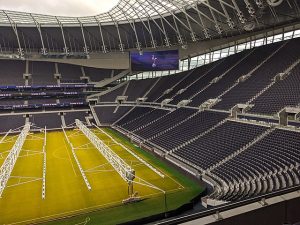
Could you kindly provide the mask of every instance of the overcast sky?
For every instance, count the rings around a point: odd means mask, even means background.
[[[27,12],[35,13],[52,15],[61,16],[89,16],[96,15],[102,12],[105,12],[109,10],[118,3],[119,0],[0,0],[0,9]]]

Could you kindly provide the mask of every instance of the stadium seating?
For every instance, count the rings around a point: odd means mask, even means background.
[[[207,169],[211,166],[225,158],[234,152],[250,142],[262,133],[268,128],[249,124],[230,121],[226,122],[205,135],[197,137],[191,141],[177,148],[173,153],[189,161],[203,169]]]
[[[23,75],[25,72],[25,61],[11,60],[0,60],[0,69],[1,67],[0,73],[0,77],[1,85],[25,85],[25,80],[23,79]]]
[[[231,188],[226,192],[216,193],[214,197],[220,199],[228,201],[235,200],[239,200],[281,189],[299,184],[300,174],[299,168],[300,148],[299,149],[300,144],[299,133],[286,130],[275,129],[262,139],[219,167],[212,171],[216,175],[225,181]]]
[[[46,127],[47,129],[60,128],[61,128],[62,123],[61,118],[58,114],[59,113],[44,113],[40,114],[35,114],[31,115],[30,120],[35,126],[43,128]]]
[[[184,79],[182,79],[175,85],[171,88],[171,91],[161,96],[162,97],[158,99],[157,102],[160,102],[164,100],[164,99],[168,99],[172,98],[178,94],[178,92],[182,91],[192,84],[197,81],[203,76],[210,70],[212,69],[220,63],[222,62],[222,60],[220,60],[221,62],[215,62],[192,70],[187,73],[185,77],[184,75]]]
[[[135,131],[135,135],[136,134],[144,139],[148,139],[159,133],[164,131],[176,125],[192,115],[193,114],[197,112],[197,111],[198,110],[181,108],[181,109],[176,110],[168,113],[163,117],[146,125],[145,125],[140,129]]]
[[[299,39],[294,39],[288,41],[276,43],[241,52],[218,61],[195,69],[172,76],[168,76],[157,79],[133,80],[117,89],[100,97],[100,102],[114,102],[117,96],[124,95],[128,96],[128,101],[134,101],[139,97],[143,97],[146,93],[147,102],[160,102],[168,98],[174,99],[168,104],[176,104],[184,99],[188,99],[192,100],[189,106],[198,107],[203,103],[209,99],[216,98],[220,100],[213,108],[223,110],[228,110],[235,105],[239,103],[247,103],[254,104],[254,108],[250,112],[271,114],[275,113],[286,105],[291,105],[296,106],[300,103],[296,95],[298,81],[299,66],[293,69],[290,75],[286,77],[283,81],[277,81],[274,85],[269,87],[274,77],[285,70],[299,58],[296,53],[299,46]],[[273,107],[266,107],[265,101],[270,101]],[[278,98],[272,98],[273,95],[281,96]],[[278,65],[278,61],[283,62]],[[292,84],[293,86],[289,89]]]
[[[266,48],[272,48],[275,54],[255,71],[247,80],[239,84],[224,95],[222,96],[222,100],[213,108],[219,109],[223,109],[228,110],[235,105],[239,103],[245,103],[248,101],[272,82],[272,79],[279,73],[283,72],[293,63],[299,58],[297,53],[299,48],[299,40],[295,39],[288,42],[277,44],[267,45]],[[278,50],[276,53],[276,49]]]
[[[203,72],[198,74],[198,79],[187,86],[187,90],[182,93],[177,95],[173,97],[173,101],[170,103],[176,104],[182,100],[186,99],[190,99],[193,95],[198,93],[200,91],[206,86],[210,84],[215,79],[226,74],[223,73],[225,73],[237,64],[239,63],[239,61],[249,54],[249,50],[247,50],[230,56],[222,60],[215,66],[214,66],[207,71],[203,71]]]
[[[153,111],[154,111],[154,109],[146,107],[136,107],[129,111],[129,112],[126,116],[120,119],[117,123],[117,125],[122,127],[133,122],[141,117],[142,117],[148,114]]]
[[[29,74],[31,74],[31,78],[29,81],[29,85],[46,85],[57,84],[57,81],[54,76],[55,72],[55,65],[54,63],[44,62],[29,62]]]
[[[64,117],[66,125],[67,126],[72,125],[70,124],[74,124],[76,118],[77,119],[78,119],[84,122],[86,121],[85,119],[86,115],[87,117],[88,115],[86,111],[76,111],[72,112],[67,112],[63,114],[65,114]]]
[[[133,80],[129,82],[129,85],[124,95],[129,97],[128,98],[127,101],[136,101],[137,98],[141,98],[144,97],[151,88],[157,81],[158,78],[154,78],[156,79],[137,80]]]
[[[260,96],[253,102],[254,106],[249,112],[257,113],[268,114],[273,114],[278,112],[286,106],[296,106],[300,104],[300,64],[294,68],[286,78],[277,82],[268,90]],[[268,102],[268,104],[264,103]]]
[[[89,67],[84,67],[84,71],[86,76],[89,77],[92,82],[97,82],[107,78],[110,78],[112,73],[112,70],[106,69],[100,69]]]
[[[155,102],[164,94],[165,90],[167,90],[171,88],[175,85],[181,80],[185,78],[186,75],[187,77],[188,72],[183,72],[174,75],[162,77],[160,79],[158,82],[147,95],[147,102]]]
[[[150,109],[145,108],[147,109],[141,109],[145,111],[144,112],[141,116],[136,118],[131,116],[135,114],[135,112],[134,111],[138,109],[135,109],[126,116],[125,118],[127,117],[131,118],[130,117],[133,119],[127,119],[130,121],[122,125],[119,121],[117,124],[121,126],[123,129],[131,132],[138,128],[143,126],[167,114],[169,111],[166,110],[149,108]]]
[[[126,107],[124,106],[116,108],[116,106],[105,106],[101,107],[96,107],[94,108],[96,113],[99,120],[102,125],[110,125],[117,121],[116,120],[120,118],[132,108],[133,107]]]
[[[79,78],[83,76],[81,69],[81,67],[79,66],[68,64],[59,63],[58,66],[58,71],[60,75],[61,73],[61,83],[82,83],[82,80]]]
[[[191,106],[198,106],[207,100],[210,99],[216,98],[231,87],[237,84],[237,80],[242,76],[247,74],[272,53],[273,48],[265,47],[261,47],[254,49],[254,51],[240,62],[233,68],[225,74],[223,76],[218,82],[214,83],[210,86],[199,93],[192,98]],[[237,60],[240,58],[232,58]],[[224,71],[222,69],[219,73]],[[239,56],[241,54],[236,54]]]
[[[28,105],[41,104],[54,104],[56,103],[56,99],[50,98],[45,98],[43,99],[34,99],[28,100]]]
[[[118,96],[122,96],[124,93],[125,89],[127,86],[127,84],[125,84],[118,88],[111,91],[106,94],[99,97],[99,100],[102,102],[115,102],[115,101],[117,97]]]
[[[25,117],[24,119],[23,115],[1,115],[0,118],[0,124],[1,124],[0,128],[0,132],[2,133],[6,133],[8,131],[12,129],[13,130],[22,126],[24,126],[25,122]]]
[[[208,129],[216,125],[226,118],[227,114],[211,112],[199,112],[189,117],[189,119],[182,123],[178,123],[178,125],[173,126],[171,129],[164,133],[156,135],[149,139],[149,141],[161,147],[167,151],[170,151],[175,148],[194,138]]]

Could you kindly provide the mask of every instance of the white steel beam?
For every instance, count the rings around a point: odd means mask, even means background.
[[[46,193],[46,142],[47,144],[46,137],[46,126],[44,129],[44,136],[43,151],[43,170],[42,185],[42,199],[45,199]]]
[[[15,143],[0,169],[0,197],[1,197],[4,190],[10,177],[13,170],[15,164],[19,155],[23,145],[30,130],[30,124],[28,123],[26,123],[23,129],[19,135]]]
[[[135,177],[135,171],[121,158],[115,153],[106,145],[88,128],[79,120],[77,118],[75,121],[76,125],[82,132],[90,141],[96,148],[106,159],[119,174],[123,180],[129,183],[132,183]]]
[[[116,144],[120,146],[124,149],[129,153],[132,155],[142,163],[154,172],[160,176],[160,177],[165,178],[165,175],[157,169],[147,162],[140,157],[135,153],[122,144],[118,142],[111,136],[106,132],[99,127],[97,125],[93,124],[99,131],[103,133],[107,136]]]

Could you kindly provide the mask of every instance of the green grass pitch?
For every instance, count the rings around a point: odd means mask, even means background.
[[[135,170],[137,176],[166,192],[166,205],[164,194],[158,190],[138,184],[134,184],[134,189],[144,201],[131,204],[123,205],[122,200],[128,197],[127,184],[100,153],[91,145],[86,137],[79,131],[75,129],[66,132],[71,142],[76,149],[75,153],[92,188],[89,192],[82,177],[69,145],[64,136],[63,132],[48,132],[46,150],[47,161],[46,170],[46,198],[42,200],[42,180],[43,156],[42,152],[43,142],[43,133],[30,134],[25,142],[7,185],[0,199],[0,224],[22,224],[45,223],[50,225],[65,224],[116,224],[157,214],[169,210],[175,209],[186,203],[203,191],[202,187],[155,157],[132,144],[125,138],[118,133],[110,129],[93,129],[94,133],[128,164]],[[17,136],[7,136],[0,144],[0,166],[2,165]],[[161,177],[131,154],[126,149],[130,150],[164,174],[165,178]],[[120,146],[120,142],[125,148]]]

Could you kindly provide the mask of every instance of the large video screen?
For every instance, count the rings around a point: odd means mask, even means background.
[[[155,71],[174,70],[178,70],[179,68],[179,55],[178,50],[169,50],[167,51],[161,51],[145,52],[141,53],[137,52],[132,52],[131,55],[131,67],[132,71]]]

